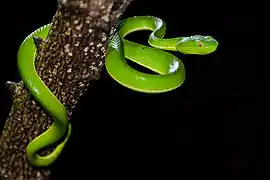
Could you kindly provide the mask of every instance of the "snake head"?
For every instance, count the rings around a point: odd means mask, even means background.
[[[216,41],[212,36],[210,36],[195,35],[193,36],[185,37],[181,39],[181,40],[177,42],[176,47],[179,52],[186,54],[191,54],[204,55],[209,54],[213,52],[217,49],[218,43],[217,39]]]

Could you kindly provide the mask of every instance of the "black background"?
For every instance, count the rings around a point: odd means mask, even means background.
[[[172,92],[156,95],[149,95],[135,92],[121,86],[110,77],[105,69],[100,80],[91,86],[76,108],[72,118],[73,134],[60,158],[53,166],[53,179],[105,179],[105,177],[120,179],[230,179],[254,179],[259,176],[257,164],[256,143],[257,132],[263,129],[256,126],[256,96],[255,89],[256,71],[255,66],[257,60],[254,55],[254,47],[251,42],[250,35],[255,34],[256,27],[255,16],[249,10],[250,4],[222,2],[190,2],[186,3],[179,1],[167,0],[163,2],[136,0],[127,10],[122,18],[138,15],[152,15],[162,18],[167,24],[167,37],[187,36],[196,34],[211,35],[219,41],[219,46],[216,52],[207,56],[192,56],[174,52],[185,64],[187,75],[184,85]],[[56,9],[56,0],[43,2],[30,0],[22,2],[10,3],[6,6],[9,11],[3,12],[2,34],[1,63],[1,97],[2,103],[0,122],[2,128],[10,110],[11,102],[8,90],[4,85],[7,80],[16,81],[20,79],[16,68],[16,54],[20,43],[32,31],[51,21]],[[131,40],[146,44],[149,32],[137,32],[127,37]]]

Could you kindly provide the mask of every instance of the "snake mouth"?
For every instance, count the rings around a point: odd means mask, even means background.
[[[206,55],[211,53],[215,51],[218,48],[215,46],[206,46],[194,49],[195,48],[184,47],[184,46],[182,47],[177,47],[177,50],[182,53],[185,54],[203,55]]]

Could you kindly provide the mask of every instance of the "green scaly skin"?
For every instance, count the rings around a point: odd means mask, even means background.
[[[117,31],[110,41],[106,57],[105,65],[108,72],[112,78],[122,85],[135,91],[147,93],[158,93],[170,91],[182,85],[185,79],[185,67],[181,60],[169,53],[159,49],[165,50],[178,51],[187,54],[205,55],[214,52],[218,46],[218,42],[213,37],[197,35],[193,36],[164,39],[166,28],[166,23],[157,17],[149,16],[136,16],[134,17],[125,19],[120,22]],[[124,38],[126,35],[136,31],[140,31],[143,30],[149,30],[153,31],[149,37],[148,42],[152,47],[145,46],[140,44],[129,41]],[[143,73],[134,69],[127,64],[124,58],[126,58],[151,70],[159,74],[157,75]]]
[[[26,151],[27,157],[30,164],[37,167],[48,166],[52,164],[58,157],[62,151],[71,133],[71,124],[69,124],[67,112],[65,108],[61,103],[47,87],[40,78],[37,73],[34,65],[36,53],[36,49],[33,38],[34,37],[46,38],[50,29],[50,25],[46,25],[41,28],[37,30],[32,33],[24,40],[19,49],[17,57],[17,64],[20,75],[25,85],[30,92],[34,97],[48,113],[54,120],[52,126],[46,131],[37,137],[32,141],[28,145]],[[65,135],[67,130],[67,134],[65,138],[53,151],[53,152],[45,156],[41,156],[36,153],[39,151],[56,142],[60,139]]]
[[[187,54],[205,55],[214,52],[218,46],[218,42],[211,36],[204,36],[198,35],[187,37],[183,37],[164,39],[166,28],[166,24],[159,18],[151,16],[137,16],[123,20],[119,24],[118,29],[115,34],[111,37],[106,54],[105,61],[105,65],[108,72],[112,78],[122,85],[135,91],[147,93],[158,93],[170,91],[182,85],[185,79],[185,70],[184,65],[180,59],[169,53],[161,50],[178,51]],[[37,166],[47,166],[53,163],[58,157],[62,151],[71,133],[71,125],[68,121],[68,116],[65,108],[42,81],[37,73],[34,65],[36,49],[33,38],[34,36],[42,38],[46,38],[52,25],[48,24],[30,34],[20,46],[18,54],[18,67],[21,77],[29,91],[34,97],[50,115],[54,120],[52,126],[46,131],[30,142],[26,149],[26,153],[30,164]],[[139,30],[149,30],[153,31],[148,40],[149,44],[153,47],[149,47],[129,41],[123,38],[128,34]],[[130,67],[125,60],[125,58],[129,59],[159,74],[158,75],[148,74],[140,72]],[[52,153],[46,156],[41,156],[37,154],[38,151],[56,142],[65,135],[64,140],[56,147]]]

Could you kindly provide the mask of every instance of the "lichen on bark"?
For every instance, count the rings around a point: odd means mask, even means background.
[[[37,51],[36,63],[35,63],[38,74],[47,86],[66,107],[70,117],[74,108],[82,95],[93,82],[99,79],[104,66],[104,59],[108,41],[114,30],[117,22],[128,6],[134,0],[59,0],[57,10],[52,20],[52,26],[47,38],[39,43]],[[13,103],[8,117],[0,137],[0,179],[16,180],[49,179],[51,170],[49,169],[37,169],[29,165],[25,154],[25,150],[28,143],[41,133],[48,129],[53,121],[39,105],[24,86],[23,82],[16,83],[12,82],[6,82],[10,90]]]

